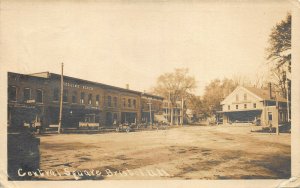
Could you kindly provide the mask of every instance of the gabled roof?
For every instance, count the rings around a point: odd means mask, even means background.
[[[275,100],[283,102],[285,102],[288,100],[279,95],[274,92],[272,92],[272,96],[273,98],[270,97],[269,89],[262,89],[253,87],[249,87],[241,86],[243,87],[251,92],[264,100]]]

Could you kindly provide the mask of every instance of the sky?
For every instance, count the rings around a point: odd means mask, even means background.
[[[168,72],[172,72],[176,68],[188,68],[190,75],[194,76],[197,82],[197,88],[194,94],[203,95],[205,86],[212,80],[217,79],[230,78],[237,75],[245,76],[254,81],[258,75],[266,75],[267,65],[265,49],[268,45],[268,38],[272,28],[276,23],[285,18],[287,13],[291,8],[289,1],[178,1],[145,1],[46,1],[42,2],[32,1],[21,2],[13,1],[5,1],[1,3],[0,29],[1,51],[1,70],[27,74],[46,71],[60,73],[61,62],[64,62],[64,74],[69,76],[117,86],[124,87],[129,83],[130,89],[141,91],[148,91],[154,86],[159,75]]]

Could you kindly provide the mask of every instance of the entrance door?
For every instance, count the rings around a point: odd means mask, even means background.
[[[111,112],[107,112],[106,115],[106,124],[107,126],[111,126],[113,122],[112,112],[111,114]]]

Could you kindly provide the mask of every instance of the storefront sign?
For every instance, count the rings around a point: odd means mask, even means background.
[[[94,88],[89,86],[76,84],[71,83],[67,82],[64,82],[64,86],[68,87],[77,88],[81,88],[87,90],[93,90]]]

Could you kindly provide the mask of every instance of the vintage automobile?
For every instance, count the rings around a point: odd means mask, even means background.
[[[116,129],[116,132],[127,132],[127,133],[132,131],[133,129],[133,124],[125,123],[121,124],[119,124]]]

